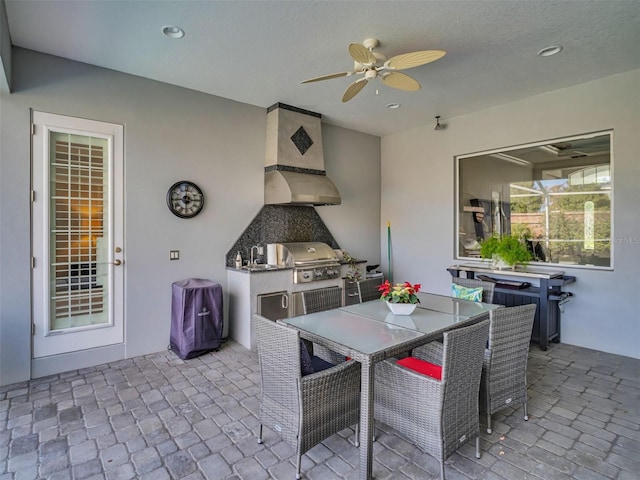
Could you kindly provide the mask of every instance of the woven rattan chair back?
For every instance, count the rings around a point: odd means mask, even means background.
[[[482,287],[483,289],[482,298],[482,302],[491,304],[493,301],[494,292],[495,288],[495,284],[491,282],[488,282],[475,279],[470,279],[458,277],[453,277],[452,282],[458,285],[469,288],[473,288]]]
[[[298,330],[254,314],[253,325],[256,337],[261,376],[260,423],[258,442],[262,444],[263,426],[268,427],[282,437],[296,452],[296,478],[300,478],[301,456],[310,449],[327,438],[342,430],[358,423],[360,399],[360,364],[352,360],[346,361],[322,371],[302,376],[300,362],[300,339]]]
[[[417,446],[440,461],[441,479],[445,479],[444,460],[469,440],[476,440],[476,456],[480,459],[479,438],[479,418],[478,397],[483,355],[490,322],[486,320],[473,325],[445,332],[442,353],[439,363],[442,367],[442,379],[438,380],[398,366],[394,360],[380,362],[376,365],[375,418],[395,429]]]
[[[302,292],[303,306],[303,310],[305,314],[309,314],[336,308],[342,306],[342,287],[335,286],[326,288],[304,291]]]
[[[447,458],[461,446],[461,439],[468,441],[476,438],[479,434],[479,408],[477,399],[482,369],[482,362],[490,322],[486,320],[475,325],[453,330],[444,334],[443,348],[443,375],[444,393],[442,399],[443,451],[443,460]]]
[[[253,321],[260,367],[262,395],[261,404],[261,416],[266,424],[276,429],[287,442],[295,447],[299,433],[296,419],[299,417],[300,397],[300,391],[299,386],[301,379],[299,335],[298,331],[255,314]]]
[[[380,285],[380,283],[376,283],[372,281],[359,281],[358,284],[358,293],[359,291],[360,302],[365,302],[373,300],[380,299],[381,294],[378,288]]]
[[[527,393],[526,372],[529,347],[536,309],[535,303],[521,306],[502,308],[491,311],[490,316],[490,325],[488,345],[485,354],[480,394],[480,406],[487,415],[487,428],[488,434],[492,432],[491,418],[492,414],[504,408],[524,404],[524,417],[527,421]]]
[[[303,310],[304,314],[309,314],[341,307],[342,305],[342,288],[338,286],[313,290],[303,291],[302,296]],[[345,360],[345,357],[321,345],[314,344],[310,346],[313,354],[331,363],[336,364]]]

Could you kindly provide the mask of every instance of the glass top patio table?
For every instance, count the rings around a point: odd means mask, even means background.
[[[360,480],[370,480],[372,476],[373,431],[374,421],[373,413],[374,363],[412,349],[429,341],[430,336],[422,332],[348,312],[341,309],[333,309],[325,311],[284,319],[279,321],[299,330],[302,337],[331,349],[340,354],[348,356],[361,364],[360,452]]]
[[[398,347],[407,342],[412,342],[422,338],[424,333],[412,328],[390,322],[386,323],[360,314],[354,314],[343,309],[334,309],[290,318],[279,321],[301,330],[302,337],[317,340],[338,352],[352,357],[378,355],[382,356],[390,349],[397,351]]]
[[[377,300],[331,310],[284,319],[279,321],[298,329],[302,337],[331,349],[340,354],[348,356],[361,363],[360,461],[360,480],[368,480],[372,479],[372,440],[374,419],[373,415],[374,369],[374,363],[407,351],[433,340],[439,339],[444,331],[472,323],[488,316],[489,311],[500,306],[471,302],[433,294],[419,294],[421,302],[411,316],[392,315],[384,302]]]
[[[490,311],[501,307],[497,305],[474,302],[445,296],[426,293],[418,293],[420,303],[411,315],[395,315],[390,312],[385,302],[379,300],[375,300],[343,307],[339,310],[373,319],[388,324],[399,326],[429,334],[441,333],[452,328],[475,320],[479,320],[487,317]]]
[[[473,318],[484,317],[492,310],[503,307],[500,305],[471,301],[453,297],[423,292],[419,292],[417,295],[420,300],[417,308],[427,309],[435,311]]]

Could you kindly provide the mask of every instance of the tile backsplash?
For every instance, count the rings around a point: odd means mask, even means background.
[[[297,242],[323,242],[338,250],[339,246],[318,214],[314,207],[308,206],[274,205],[264,205],[228,252],[225,259],[227,267],[233,267],[235,263],[235,257],[239,250],[245,263],[250,257],[251,246],[260,246],[264,248],[264,255],[258,257],[258,263],[265,263],[266,257],[267,244],[274,243]]]

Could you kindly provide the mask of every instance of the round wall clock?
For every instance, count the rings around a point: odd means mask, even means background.
[[[200,213],[204,205],[204,196],[200,188],[192,182],[183,180],[175,183],[169,189],[167,193],[167,204],[171,212],[175,215],[181,218],[191,218]]]

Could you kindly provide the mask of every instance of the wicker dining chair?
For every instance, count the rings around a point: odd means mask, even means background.
[[[337,286],[331,287],[304,291],[302,293],[303,308],[304,314],[314,313],[330,309],[338,308],[342,306],[342,288]]]
[[[308,314],[338,308],[342,306],[342,288],[338,286],[304,291],[302,293],[303,313]],[[321,345],[316,344],[312,344],[311,347],[313,354],[331,363],[336,364],[345,361],[345,357]]]
[[[356,444],[357,446],[360,397],[360,363],[353,361],[348,361],[321,371],[303,376],[301,372],[300,336],[297,330],[255,314],[253,318],[261,375],[260,422],[258,442],[262,444],[264,424],[279,435],[297,452],[296,479],[301,477],[301,456],[313,447],[327,438],[348,427],[356,424]]]
[[[457,277],[452,277],[452,282],[458,285],[468,288],[475,288],[479,287],[483,288],[482,297],[482,302],[491,304],[493,301],[494,292],[495,288],[495,284],[491,282],[484,281],[476,279],[472,279]]]
[[[528,421],[527,402],[527,386],[526,375],[528,355],[536,308],[535,304],[519,306],[502,308],[491,311],[490,316],[490,324],[488,345],[485,351],[480,391],[480,409],[487,414],[487,433],[492,433],[492,414],[502,409],[523,403],[524,419]]]
[[[379,283],[374,282],[372,278],[368,280],[358,282],[358,290],[361,303],[373,300],[380,299],[381,293],[378,288],[382,282],[381,279]]]
[[[386,360],[377,364],[375,371],[375,418],[393,428],[421,449],[436,458],[440,464],[441,480],[445,478],[444,461],[464,444],[471,440],[476,439],[476,457],[480,459],[478,393],[482,369],[483,354],[489,329],[489,321],[485,320],[479,323],[445,332],[443,345],[442,356],[436,364],[441,367],[441,380],[398,365],[396,359]]]
[[[495,283],[483,281],[476,279],[470,279],[458,277],[453,277],[452,282],[458,285],[468,288],[483,288],[482,301],[484,303],[492,303],[495,289]],[[441,341],[436,340],[423,346],[414,349],[413,353],[417,356],[431,362],[435,361],[442,357],[442,352],[443,346]]]

